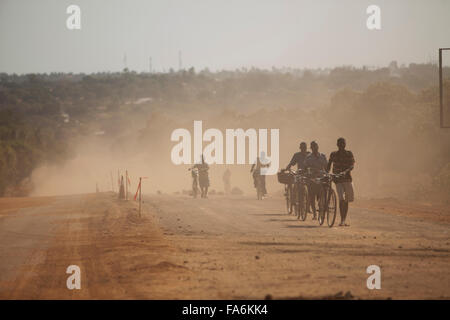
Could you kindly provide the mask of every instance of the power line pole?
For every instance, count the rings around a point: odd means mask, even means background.
[[[149,57],[149,73],[152,73],[152,57]]]
[[[178,59],[179,60],[178,63],[179,61],[178,70],[181,71],[182,69],[182,53],[180,49]]]

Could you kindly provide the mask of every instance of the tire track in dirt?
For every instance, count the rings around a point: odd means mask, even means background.
[[[207,199],[193,199],[186,197],[161,195],[147,197],[147,203],[151,203],[156,220],[167,236],[184,253],[180,258],[193,273],[193,277],[184,280],[187,289],[184,298],[200,299],[207,298],[251,298],[260,299],[268,295],[277,298],[339,297],[341,292],[352,292],[348,296],[374,299],[385,298],[444,298],[450,296],[450,276],[446,270],[450,267],[450,248],[448,236],[448,226],[411,218],[407,219],[386,213],[354,208],[350,212],[351,227],[345,228],[320,226],[308,216],[307,221],[302,222],[284,213],[283,198],[275,198],[258,201],[247,197],[211,197]],[[366,268],[372,264],[381,265],[383,272],[383,291],[369,291],[365,285],[367,277]]]
[[[193,199],[181,196],[146,196],[142,216],[138,215],[136,202],[119,200],[112,193],[58,197],[50,206],[25,208],[0,220],[0,270],[7,270],[0,279],[0,298],[9,299],[253,299],[261,299],[269,295],[274,298],[298,299],[321,298],[339,299],[356,298],[380,299],[393,298],[450,298],[450,249],[447,225],[367,210],[352,208],[349,216],[351,228],[335,228],[321,227],[309,217],[304,223],[284,213],[283,198],[271,198],[260,201],[244,197],[212,197],[208,199]],[[381,265],[382,271],[382,291],[370,291],[365,287],[366,267],[371,264]],[[67,290],[66,285],[66,267],[74,263],[81,268],[81,290]]]
[[[134,299],[161,297],[153,288],[153,283],[158,282],[158,278],[165,273],[173,274],[172,269],[184,269],[169,261],[167,254],[171,250],[169,245],[163,240],[161,232],[154,227],[148,217],[138,218],[136,204],[117,200],[113,194],[105,195],[89,195],[63,198],[54,206],[45,210],[48,225],[54,225],[53,231],[46,236],[49,242],[47,248],[41,248],[39,243],[35,245],[27,260],[22,263],[13,281],[3,282],[1,298],[12,299],[109,299],[113,298]],[[67,290],[66,285],[67,275],[66,268],[70,265],[78,265],[81,270],[81,290]],[[28,221],[18,216],[19,221]]]

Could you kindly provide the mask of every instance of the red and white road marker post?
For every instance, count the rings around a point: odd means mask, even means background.
[[[125,199],[128,200],[128,186],[130,181],[128,175],[128,170],[126,170],[126,174],[125,187]]]
[[[138,194],[139,194],[139,217],[141,217],[142,197],[142,179],[146,179],[149,177],[139,177],[139,184],[134,198],[135,202]]]

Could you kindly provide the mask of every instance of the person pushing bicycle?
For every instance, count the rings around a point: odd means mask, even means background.
[[[294,154],[286,168],[286,171],[289,171],[291,167],[297,165],[297,170],[301,170],[305,169],[305,163],[304,163],[306,158],[310,153],[311,152],[307,151],[307,146],[306,142],[301,142],[299,146],[300,151],[295,153]],[[311,206],[308,201],[307,210],[307,212],[311,212],[310,206],[311,208]]]
[[[209,168],[209,166],[205,161],[203,154],[201,157],[201,163],[195,164],[194,167],[198,169],[198,179],[201,191],[201,197],[203,198],[207,198],[208,190],[209,185],[210,185],[208,172]]]
[[[305,158],[304,166],[307,171],[310,178],[317,178],[322,177],[327,167],[327,160],[325,155],[319,152],[319,147],[317,141],[313,141],[309,144],[312,152]],[[315,200],[318,199],[322,191],[322,187],[320,184],[312,183],[308,183],[309,202],[314,215],[313,218],[314,221],[317,217],[315,205]]]
[[[297,169],[302,169],[306,168],[304,162],[306,158],[310,153],[311,152],[307,151],[307,146],[306,142],[301,142],[299,146],[300,150],[300,152],[296,152],[289,163],[286,168],[288,172],[292,166],[297,165]]]
[[[354,201],[354,193],[351,172],[354,167],[355,160],[352,152],[346,149],[346,140],[342,137],[337,140],[338,151],[331,152],[327,166],[327,171],[328,173],[333,165],[333,174],[340,174],[340,176],[335,179],[336,191],[338,195],[341,220],[340,226],[348,226],[346,219],[348,211],[348,203]]]

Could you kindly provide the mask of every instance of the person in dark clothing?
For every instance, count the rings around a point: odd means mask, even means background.
[[[199,164],[195,164],[194,167],[198,169],[199,179],[199,184],[201,191],[201,197],[203,198],[207,198],[208,189],[210,184],[209,183],[209,174],[208,176],[209,165],[204,161],[204,157],[202,154],[202,162]]]
[[[319,152],[319,147],[316,141],[312,141],[310,145],[312,152],[305,158],[304,165],[305,169],[308,170],[309,174],[311,178],[317,178],[322,176],[326,169],[327,164],[327,160],[325,155]],[[314,220],[317,218],[315,202],[320,196],[323,188],[319,185],[314,183],[309,183],[308,185],[309,203],[314,214],[313,219]]]
[[[301,142],[299,146],[301,152],[297,152],[293,155],[291,160],[285,169],[289,171],[291,167],[297,165],[297,170],[305,169],[305,165],[304,162],[306,158],[310,153],[311,152],[307,151],[307,146],[306,142]],[[311,205],[310,201],[308,201],[307,208],[307,212],[311,213]]]
[[[311,152],[307,151],[307,146],[306,142],[301,142],[299,148],[300,146],[300,152],[295,153],[286,168],[286,170],[290,170],[291,166],[297,165],[297,169],[304,169],[304,162],[306,158],[310,153]]]
[[[262,184],[263,188],[263,196],[267,195],[267,193],[265,175],[261,175],[261,168],[266,168],[270,166],[270,164],[263,164],[260,159],[261,158],[257,156],[256,163],[252,164],[252,166],[250,172],[252,173],[255,189],[257,186],[257,179],[261,179]]]
[[[352,152],[346,149],[346,140],[342,137],[337,140],[338,151],[331,152],[327,167],[327,171],[328,173],[333,165],[333,173],[337,174],[341,174],[341,176],[335,180],[336,190],[338,195],[341,220],[340,226],[349,226],[346,223],[346,219],[348,211],[348,203],[354,201],[354,195],[351,172],[354,167],[355,160]]]

